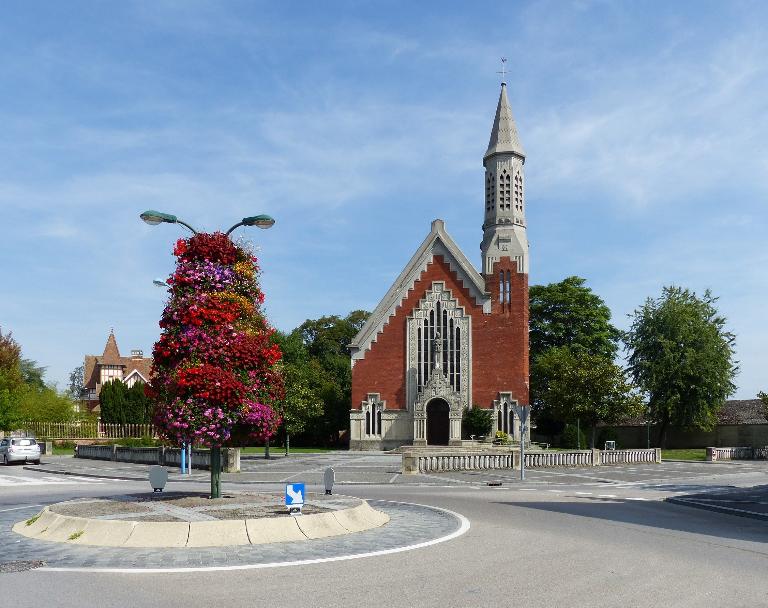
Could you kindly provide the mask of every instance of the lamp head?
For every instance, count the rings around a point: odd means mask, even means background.
[[[245,226],[256,226],[262,229],[267,229],[273,226],[275,222],[274,218],[268,215],[264,214],[243,218],[242,223]]]
[[[162,223],[177,223],[177,216],[152,210],[148,210],[140,214],[140,218],[146,223],[153,226]]]

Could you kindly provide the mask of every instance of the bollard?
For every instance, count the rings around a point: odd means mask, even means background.
[[[335,470],[331,467],[327,467],[324,474],[325,495],[332,495],[332,491],[335,480]]]

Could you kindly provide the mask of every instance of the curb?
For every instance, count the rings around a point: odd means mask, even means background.
[[[135,521],[123,519],[107,520],[59,514],[46,507],[32,518],[17,522],[12,528],[13,532],[25,537],[67,544],[101,547],[151,548],[196,547],[221,547],[303,541],[350,534],[380,527],[391,521],[389,515],[373,508],[364,499],[356,506],[338,510],[296,517],[276,517],[207,521],[176,521],[169,522]]]
[[[700,502],[694,499],[689,499],[678,497],[667,497],[665,502],[689,507],[741,517],[760,520],[764,521],[768,521],[768,513],[762,513],[729,507],[708,503]]]

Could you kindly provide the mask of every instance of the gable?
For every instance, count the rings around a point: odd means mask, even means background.
[[[433,262],[435,256],[441,256],[478,306],[482,306],[484,312],[490,313],[491,307],[490,295],[486,293],[484,280],[446,231],[442,220],[434,220],[431,231],[382,299],[350,345],[353,367],[356,360],[362,359],[386,324],[406,298],[416,282]]]

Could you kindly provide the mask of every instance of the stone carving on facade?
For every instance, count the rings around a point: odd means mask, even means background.
[[[409,409],[416,414],[416,402],[434,377],[433,386],[440,386],[443,393],[432,395],[444,398],[450,404],[452,399],[457,399],[461,407],[469,407],[471,400],[471,318],[460,305],[450,290],[445,288],[445,283],[436,280],[407,321],[407,369],[406,398]],[[420,391],[417,370],[419,364],[418,355],[418,330],[431,311],[435,310],[438,303],[449,319],[459,331],[457,367],[460,372],[459,391],[454,390],[449,380],[442,371],[439,363],[443,357],[443,341],[439,332],[430,343],[432,352],[428,354],[432,373]]]

